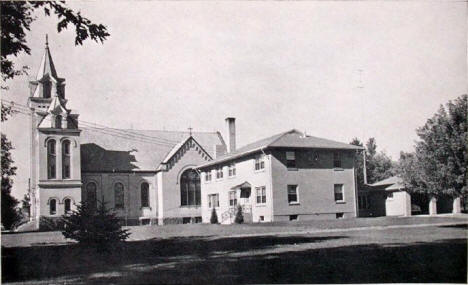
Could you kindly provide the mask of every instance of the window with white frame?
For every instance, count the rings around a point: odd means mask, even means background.
[[[236,175],[236,167],[235,163],[233,163],[229,165],[228,169],[228,173],[229,177],[237,176]]]
[[[260,186],[262,187],[256,187],[256,203],[259,204],[265,204],[266,202],[266,187],[264,186]]]
[[[344,201],[344,197],[343,184],[334,184],[334,198],[336,202],[342,202]]]
[[[294,151],[286,151],[286,164],[287,168],[296,168],[296,152]]]
[[[262,154],[255,157],[255,169],[256,171],[261,170],[265,168],[264,155]]]
[[[222,179],[223,177],[223,167],[219,167],[221,168],[216,169],[216,179]]]
[[[333,167],[336,168],[340,168],[342,167],[341,154],[338,152],[334,152],[333,155]]]
[[[209,208],[219,207],[219,194],[209,194],[208,196],[208,200]]]
[[[211,170],[208,170],[205,174],[205,181],[208,182],[212,180],[212,175]]]
[[[230,191],[229,194],[229,205],[232,207],[237,205],[237,198],[236,191]]]
[[[298,186],[296,185],[289,185],[287,186],[288,202],[290,204],[295,204],[299,203],[298,190]]]

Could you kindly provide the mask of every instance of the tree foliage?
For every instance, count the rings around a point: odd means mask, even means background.
[[[371,184],[376,182],[390,177],[396,175],[396,163],[392,161],[390,157],[383,152],[377,152],[377,146],[375,138],[370,138],[366,143],[366,153],[365,157],[366,161],[366,165],[367,183]],[[358,189],[362,189],[364,186],[364,176],[363,171],[364,165],[362,156],[357,156],[355,161],[357,174]],[[363,146],[363,143],[357,138],[353,138],[350,144],[358,146]]]
[[[212,211],[210,221],[211,224],[218,224],[218,218],[215,208],[213,208]]]
[[[104,202],[100,201],[97,209],[87,203],[80,204],[70,215],[64,215],[62,218],[64,225],[64,229],[62,233],[65,237],[75,240],[84,245],[94,246],[98,249],[108,249],[109,247],[117,242],[125,241],[130,234],[127,229],[122,229],[118,219],[114,213],[107,209]]]
[[[28,71],[26,66],[19,69],[15,67],[12,57],[16,57],[22,53],[30,54],[30,50],[26,40],[26,32],[30,30],[30,25],[35,19],[34,12],[39,9],[43,10],[45,15],[48,16],[55,14],[58,20],[57,27],[57,31],[60,32],[72,25],[75,30],[75,45],[81,45],[87,39],[102,43],[109,35],[105,26],[101,24],[96,24],[87,18],[82,16],[80,12],[76,12],[66,6],[65,1],[0,1],[1,25],[1,72],[3,80],[11,79],[18,75],[23,74]]]
[[[417,134],[420,140],[416,142],[414,154],[408,154],[402,153],[400,159],[400,174],[407,189],[412,192],[425,193],[432,196],[448,195],[455,196],[466,195],[467,191],[466,182],[467,167],[466,169],[467,157],[467,108],[468,104],[467,95],[463,95],[453,101],[449,101],[445,107],[441,105],[437,113],[427,120],[424,126],[417,129]]]
[[[244,221],[243,213],[242,208],[239,204],[238,206],[235,218],[235,223],[240,224],[242,224]]]
[[[13,183],[12,178],[16,173],[17,168],[13,166],[14,161],[13,160],[10,152],[13,148],[12,144],[2,132],[1,137],[1,165],[2,169],[1,194],[1,221],[3,225],[6,229],[11,229],[12,226],[21,219],[18,209],[16,207],[19,202],[11,195],[11,191]]]
[[[366,162],[367,178],[367,182],[370,184],[377,182],[395,175],[396,173],[396,165],[391,159],[385,152],[377,152],[377,146],[375,138],[370,138],[366,144]]]

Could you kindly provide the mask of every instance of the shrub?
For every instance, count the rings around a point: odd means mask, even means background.
[[[213,208],[212,211],[210,221],[211,224],[218,224],[218,218],[215,208]]]
[[[53,217],[40,217],[39,222],[39,231],[54,231],[63,230],[64,228],[64,223],[62,219],[63,218]]]
[[[123,230],[116,215],[105,207],[105,203],[99,201],[99,205],[97,209],[86,203],[77,206],[77,210],[72,212],[72,214],[67,216],[63,216],[64,228],[62,234],[66,237],[77,241],[81,244],[95,247],[99,250],[107,250],[109,246],[127,239],[130,234],[127,230]]]
[[[240,224],[242,224],[244,221],[243,213],[242,211],[242,207],[239,205],[237,209],[237,210],[235,218],[235,223]]]

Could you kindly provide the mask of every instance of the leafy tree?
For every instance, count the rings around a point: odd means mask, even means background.
[[[105,202],[100,201],[97,210],[91,205],[87,203],[83,203],[77,206],[77,210],[73,211],[70,215],[64,215],[62,218],[64,225],[64,229],[62,233],[65,237],[75,240],[82,244],[96,247],[99,250],[107,250],[111,246],[118,242],[125,241],[130,234],[127,229],[122,229],[118,219],[115,214],[105,207]]]
[[[240,224],[242,224],[244,221],[243,213],[242,208],[239,204],[238,206],[235,218],[235,223]]]
[[[215,208],[213,208],[212,211],[210,221],[211,224],[218,224],[218,218]]]
[[[3,133],[1,135],[1,173],[2,177],[1,186],[1,221],[3,225],[6,229],[11,229],[12,226],[21,219],[18,209],[16,207],[19,202],[11,195],[11,191],[13,183],[12,178],[16,173],[16,167],[12,165],[14,162],[12,158],[11,151],[13,147],[11,143]],[[5,121],[11,112],[11,108],[6,107],[2,105],[2,111],[1,122]]]
[[[367,183],[371,184],[390,177],[396,175],[396,164],[383,152],[377,153],[377,146],[375,138],[370,138],[366,144],[366,161]]]
[[[366,151],[365,160],[366,158],[366,165],[367,183],[371,184],[395,175],[396,173],[396,163],[393,162],[390,157],[383,152],[377,153],[377,146],[375,138],[370,138],[367,142],[365,147]],[[356,156],[356,169],[357,173],[358,189],[363,189],[364,185],[364,175],[363,171],[364,165],[362,156]],[[353,138],[350,144],[358,146],[363,146],[362,142],[357,138]]]
[[[37,9],[42,9],[47,17],[54,13],[57,17],[57,31],[60,32],[68,28],[69,25],[73,26],[76,32],[75,41],[75,45],[82,45],[83,41],[89,38],[94,41],[102,43],[109,35],[105,26],[101,24],[95,24],[85,17],[82,16],[80,12],[76,12],[66,6],[65,1],[0,1],[1,25],[1,74],[4,81],[26,73],[28,68],[25,66],[19,69],[15,67],[12,57],[16,57],[23,53],[30,54],[30,49],[26,41],[26,32],[30,30],[31,23],[35,20],[34,13]],[[1,88],[7,88],[5,85]]]
[[[453,101],[449,101],[445,108],[441,105],[437,113],[427,120],[424,126],[417,129],[417,134],[421,140],[416,142],[414,154],[402,154],[400,158],[400,167],[399,172],[404,182],[405,186],[410,192],[425,193],[430,196],[438,196],[442,195],[457,196],[462,196],[467,194],[466,180],[467,170],[467,120],[468,116],[467,111],[468,101],[466,93]]]

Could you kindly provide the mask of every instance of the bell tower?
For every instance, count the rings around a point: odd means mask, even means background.
[[[74,209],[76,204],[81,202],[80,130],[78,126],[78,115],[66,107],[67,101],[65,97],[65,79],[59,77],[52,59],[47,36],[46,37],[45,50],[35,80],[29,81],[30,93],[28,100],[28,105],[31,111],[31,143],[31,165],[30,169],[31,183],[30,195],[31,199],[31,216],[36,223],[36,227],[40,227],[40,221],[43,216],[52,219],[58,218]]]

